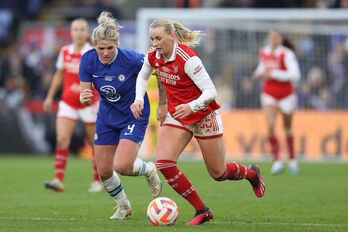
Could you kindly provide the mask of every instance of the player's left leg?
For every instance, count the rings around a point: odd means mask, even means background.
[[[265,186],[260,174],[257,166],[253,164],[248,168],[242,164],[235,162],[231,162],[226,164],[225,159],[225,149],[223,140],[222,136],[217,138],[207,139],[197,139],[200,146],[205,163],[207,169],[209,173],[216,181],[233,180],[238,180],[247,179],[251,184],[253,188],[255,195],[260,198],[264,195],[265,190]]]
[[[294,139],[292,131],[293,112],[294,112],[296,107],[297,99],[295,94],[293,94],[280,101],[279,106],[280,109],[282,113],[283,119],[283,123],[286,135],[286,140],[289,156],[288,170],[291,175],[297,175],[298,171],[298,165],[295,157],[294,144]]]
[[[253,166],[257,167],[256,165],[252,166],[248,168],[243,165],[236,162],[226,163],[225,158],[225,147],[222,135],[223,133],[222,119],[218,111],[214,111],[198,123],[194,125],[194,134],[199,144],[206,167],[209,173],[214,179],[218,181],[222,181],[227,179],[232,180],[237,180],[246,179],[250,182],[257,197],[262,197],[265,189],[264,184],[259,173],[258,169],[254,170]]]
[[[295,157],[294,146],[294,139],[291,128],[292,120],[292,114],[283,114],[283,119],[284,127],[286,134],[286,139],[289,156],[288,170],[291,175],[297,175],[298,173],[298,165]]]

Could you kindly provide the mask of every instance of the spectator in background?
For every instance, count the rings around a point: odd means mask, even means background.
[[[289,154],[289,171],[291,175],[296,175],[298,171],[298,165],[295,158],[294,147],[294,140],[292,130],[292,125],[293,113],[296,107],[296,94],[293,86],[293,82],[297,82],[300,78],[300,71],[298,62],[294,53],[292,44],[281,35],[279,31],[275,30],[270,30],[268,36],[269,45],[261,49],[259,55],[259,63],[253,75],[253,79],[257,80],[264,79],[264,83],[261,96],[261,102],[265,116],[268,130],[268,140],[270,144],[274,160],[271,171],[272,174],[279,174],[283,169],[283,164],[279,156],[279,143],[275,133],[275,128],[277,112],[280,111],[282,115],[288,148]]]
[[[22,105],[24,100],[25,95],[24,90],[23,91],[25,81],[23,77],[18,74],[13,74],[7,77],[3,88],[0,87],[0,108],[3,109],[9,108],[10,109],[16,109],[21,108]]]
[[[17,76],[21,76],[24,80],[24,85],[27,85],[28,89],[29,92],[24,94],[29,95],[30,95],[31,91],[38,85],[40,84],[33,70],[27,65],[26,64],[24,60],[20,57],[17,43],[12,43],[7,49],[5,53],[5,56],[1,59],[0,76],[0,88],[2,84],[3,85],[7,78],[8,77],[13,75]]]
[[[243,70],[236,76],[235,81],[233,88],[233,93],[235,100],[235,105],[232,107],[241,108],[259,108],[260,106],[260,89],[259,84],[253,81],[251,77],[246,74],[251,72],[249,71],[251,70],[245,71],[247,70]]]
[[[325,83],[326,77],[325,79],[324,71],[320,68],[316,66],[312,67],[308,73],[307,81],[309,89],[310,94],[309,107],[315,109],[319,110],[323,110],[327,109],[330,105],[331,97],[330,98],[331,93],[330,93],[329,89]]]
[[[80,87],[78,78],[80,61],[82,54],[86,52],[92,48],[88,41],[89,37],[88,24],[86,20],[82,18],[78,18],[71,22],[71,35],[73,43],[62,48],[59,54],[56,65],[57,69],[45,100],[43,104],[44,110],[48,112],[51,111],[54,97],[63,83],[63,92],[61,101],[59,103],[59,107],[57,115],[56,128],[56,140],[55,163],[55,178],[51,181],[45,181],[45,188],[60,192],[64,190],[64,180],[65,170],[69,152],[69,148],[73,132],[77,124],[77,120],[81,119],[85,125],[87,139],[90,145],[93,146],[95,128],[98,106],[98,95],[96,89],[94,92],[93,104],[88,107],[82,105],[79,99]],[[88,192],[100,192],[103,188],[99,181],[99,177],[97,172],[95,163],[93,158],[93,179]],[[44,76],[45,79],[49,77]]]

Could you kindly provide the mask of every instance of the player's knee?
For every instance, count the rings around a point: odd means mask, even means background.
[[[120,163],[116,163],[114,166],[115,171],[121,175],[126,176],[128,176],[132,174],[133,172],[133,164]]]
[[[223,170],[210,170],[209,173],[212,178],[216,181],[222,181],[224,180],[223,175],[224,177],[225,170],[221,171]]]
[[[65,136],[57,136],[56,142],[57,144],[57,148],[61,149],[65,149],[69,147],[70,140]]]

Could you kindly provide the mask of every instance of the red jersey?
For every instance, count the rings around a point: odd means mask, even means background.
[[[62,47],[59,54],[56,65],[56,69],[63,69],[63,77],[64,75],[63,86],[62,101],[63,101],[73,108],[76,109],[84,108],[85,106],[82,105],[79,98],[80,92],[79,90],[80,82],[78,78],[79,66],[82,54],[91,49],[90,44],[86,43],[80,53],[74,53],[74,44],[72,44]],[[92,104],[98,101],[98,95],[97,91],[93,88],[93,97]]]
[[[264,69],[272,71],[270,72],[273,77],[273,71],[284,71],[288,70],[285,60],[287,55],[293,55],[291,50],[283,46],[279,46],[272,54],[270,47],[266,47],[260,50],[259,59],[263,63]],[[275,79],[267,79],[264,84],[262,92],[274,97],[274,98],[279,100],[288,96],[295,92],[292,84],[290,80],[286,81],[282,81]]]
[[[173,53],[170,59],[166,63],[159,55],[154,48],[150,48],[147,55],[150,65],[157,70],[158,76],[166,91],[166,95],[168,103],[168,111],[172,116],[175,111],[175,107],[179,105],[188,103],[200,97],[202,93],[201,91],[186,72],[185,68],[193,71],[192,74],[193,75],[201,71],[203,68],[201,64],[195,65],[195,62],[186,62],[194,57],[198,55],[193,50],[186,45],[175,43]],[[181,119],[176,119],[183,124],[190,125],[199,121],[216,109],[220,108],[219,103],[218,105],[214,99],[206,108],[196,111]]]

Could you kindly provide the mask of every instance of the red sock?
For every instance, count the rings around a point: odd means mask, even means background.
[[[294,149],[294,140],[293,135],[287,135],[286,141],[287,141],[288,150],[289,154],[289,158],[290,160],[295,158]]]
[[[256,172],[253,170],[244,166],[245,165],[240,164],[236,162],[226,163],[226,169],[225,173],[221,176],[215,179],[215,180],[220,181],[227,180],[225,179],[233,180],[237,180],[246,179],[250,181],[255,179],[257,176]]]
[[[94,152],[92,152],[92,158],[93,172],[93,181],[99,181],[99,176],[97,170],[96,164],[94,158]]]
[[[271,146],[271,151],[273,155],[275,161],[278,160],[279,160],[279,143],[277,138],[275,137],[277,136],[272,136],[269,138],[269,142]]]
[[[67,160],[68,156],[68,149],[56,149],[55,156],[55,175],[59,180],[63,182],[66,165]]]
[[[157,167],[161,172],[164,176],[167,182],[177,193],[183,197],[194,207],[196,211],[202,210],[203,209],[205,205],[204,204],[197,193],[194,189],[189,181],[185,175],[177,168],[176,163],[176,162],[168,160],[158,160],[157,163]]]

